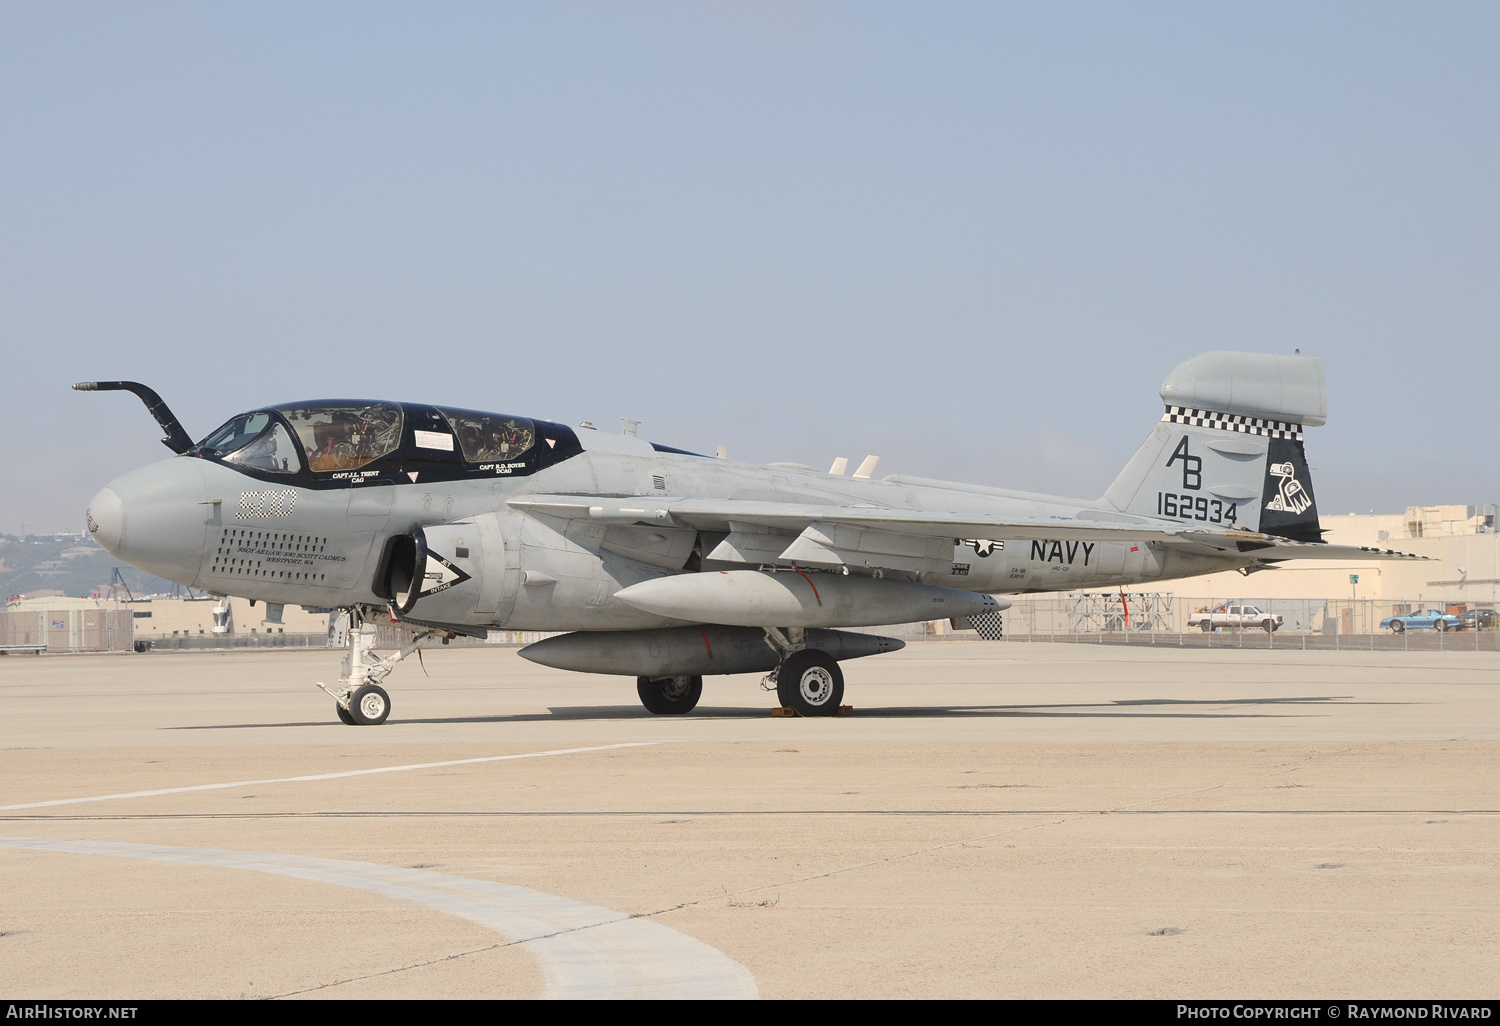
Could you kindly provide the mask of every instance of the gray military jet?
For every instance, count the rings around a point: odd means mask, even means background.
[[[429,640],[501,629],[567,632],[521,650],[529,660],[570,670],[636,676],[639,699],[654,714],[686,714],[698,704],[704,675],[769,672],[782,706],[806,716],[836,714],[845,689],[839,661],[897,650],[901,641],[846,629],[939,618],[997,637],[1006,595],[1122,586],[1236,569],[1249,572],[1290,559],[1416,558],[1403,553],[1322,543],[1303,443],[1303,428],[1326,422],[1326,390],[1320,361],[1311,357],[1215,352],[1179,364],[1160,389],[1166,414],[1100,498],[1073,499],[897,475],[874,479],[874,456],[848,478],[843,458],[827,474],[799,465],[738,463],[619,435],[505,414],[387,401],[325,400],[280,405],[238,415],[195,444],[155,392],[135,382],[80,382],[78,390],[131,390],[147,404],[175,457],[123,475],[96,494],[87,511],[88,529],[106,550],[146,572],[212,593],[267,603],[274,621],[285,604],[343,608],[351,626],[340,683],[329,691],[345,724],[379,724],[392,708],[382,682],[398,662]],[[388,656],[373,652],[377,618],[410,631],[410,642]]]

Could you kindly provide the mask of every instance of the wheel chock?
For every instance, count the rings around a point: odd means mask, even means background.
[[[854,711],[854,707],[849,705],[844,705],[839,707],[837,715],[841,717],[845,717],[853,715]]]
[[[772,710],[772,717],[795,717],[796,713],[794,709],[790,707],[779,707]]]

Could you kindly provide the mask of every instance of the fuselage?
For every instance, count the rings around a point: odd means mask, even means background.
[[[615,630],[683,625],[614,600],[616,591],[660,576],[774,563],[745,553],[724,559],[733,523],[686,526],[664,514],[639,523],[607,512],[624,503],[655,511],[685,498],[903,509],[1070,521],[1109,518],[1104,503],[911,478],[854,479],[792,465],[756,465],[698,455],[623,436],[515,417],[409,404],[329,401],[288,405],[235,418],[189,453],[122,475],[98,494],[89,508],[89,528],[103,547],[149,573],[216,594],[311,607],[385,606],[398,586],[390,580],[393,542],[423,528],[448,531],[459,570],[482,576],[483,593],[464,621],[508,629]],[[1132,541],[1010,540],[954,538],[951,565],[905,575],[923,583],[997,595],[1113,587],[1191,576],[1247,565],[1248,560],[1198,554]],[[600,517],[554,515],[535,502],[518,509],[512,502],[554,495],[599,497]]]

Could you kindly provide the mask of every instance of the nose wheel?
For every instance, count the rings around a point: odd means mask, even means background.
[[[342,723],[353,726],[379,725],[385,722],[391,710],[391,702],[388,694],[379,684],[399,662],[417,650],[424,641],[441,632],[431,629],[419,632],[410,642],[391,655],[379,657],[373,653],[375,635],[373,627],[364,626],[349,630],[349,648],[345,658],[338,688],[333,689],[318,681],[317,687],[335,699],[335,713]]]
[[[365,684],[354,692],[349,701],[349,715],[354,725],[378,725],[385,721],[390,711],[390,700],[386,691],[376,684]],[[342,707],[338,707],[342,713]]]

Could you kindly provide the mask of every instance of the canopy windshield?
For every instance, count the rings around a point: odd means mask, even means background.
[[[302,466],[300,457],[286,427],[278,420],[246,446],[225,457],[226,462],[280,474],[298,473]]]
[[[195,446],[194,453],[221,458],[230,463],[275,473],[297,473],[302,467],[301,458],[285,426],[272,414],[264,411],[238,415]]]
[[[354,469],[393,451],[400,445],[403,420],[401,408],[394,403],[317,403],[282,407],[277,410],[291,425],[307,454],[310,469],[315,472]]]
[[[272,421],[272,415],[263,411],[240,414],[224,424],[198,443],[194,451],[208,456],[223,457],[242,448],[261,434]]]

